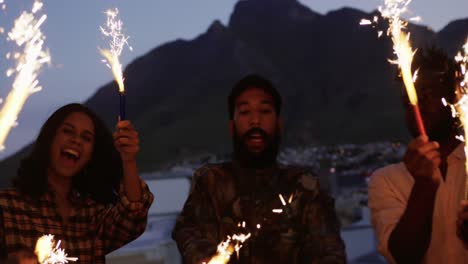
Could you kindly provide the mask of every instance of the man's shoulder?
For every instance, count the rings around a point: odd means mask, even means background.
[[[373,194],[378,193],[383,189],[405,189],[412,184],[414,180],[411,175],[408,171],[404,163],[400,162],[401,163],[396,163],[385,166],[378,169],[373,172],[368,181],[369,193]]]
[[[203,165],[195,170],[194,174],[202,176],[207,174],[220,173],[225,173],[228,169],[231,163],[232,162],[224,162],[220,163],[208,163]]]
[[[294,175],[298,176],[303,175],[308,175],[312,177],[315,175],[315,174],[312,169],[312,168],[306,166],[294,164],[283,164],[279,163],[278,166],[280,170],[284,170],[288,175]]]
[[[320,188],[319,179],[310,167],[299,165],[289,165],[279,164],[279,168],[284,171],[288,178],[289,182],[294,182],[306,190],[311,191],[318,191]]]
[[[405,166],[403,162],[398,162],[400,163],[395,163],[384,166],[377,169],[372,173],[370,177],[370,181],[378,180],[384,178],[393,178],[395,179],[399,177],[406,176],[407,172],[406,166]]]
[[[194,171],[193,179],[196,180],[209,181],[213,181],[225,179],[226,177],[230,177],[231,173],[230,174],[232,163],[230,162],[224,162],[222,163],[213,163],[205,164]]]

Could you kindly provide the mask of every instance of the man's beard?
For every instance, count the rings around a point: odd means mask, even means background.
[[[263,129],[259,128],[252,128],[242,135],[238,135],[236,127],[234,127],[235,132],[233,138],[233,150],[234,148],[233,158],[238,161],[245,166],[249,168],[263,168],[268,167],[275,163],[277,156],[281,139],[279,133],[277,132],[272,136],[267,134]],[[265,141],[264,149],[260,152],[256,153],[249,150],[246,144],[247,138],[254,133],[258,133],[262,135]]]

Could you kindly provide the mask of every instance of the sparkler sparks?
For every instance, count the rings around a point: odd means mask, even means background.
[[[118,17],[119,12],[117,8],[113,9],[110,9],[105,12],[107,19],[105,26],[101,26],[100,29],[103,35],[110,38],[109,49],[99,49],[100,53],[105,59],[103,60],[106,64],[112,71],[112,73],[118,85],[120,98],[120,115],[121,119],[125,119],[125,111],[124,104],[125,104],[124,97],[125,93],[124,80],[123,75],[122,66],[119,59],[125,45],[132,51],[132,47],[128,44],[129,37],[123,34],[123,23]]]
[[[287,205],[292,203],[294,196],[293,194],[290,195],[288,199],[288,200],[287,204],[282,194],[279,194],[279,198],[283,206],[284,207],[288,206]],[[272,212],[275,213],[279,214],[283,213],[283,209],[273,209]]]
[[[407,8],[411,0],[385,0],[385,4],[384,8],[378,8],[384,18],[388,19],[389,23],[389,28],[386,34],[391,35],[394,44],[393,48],[397,58],[396,60],[391,60],[390,62],[399,66],[403,80],[410,102],[413,107],[419,132],[424,135],[426,134],[422,119],[419,111],[417,94],[414,85],[414,81],[416,78],[411,71],[411,67],[412,61],[415,51],[412,50],[410,43],[410,34],[405,33],[407,22],[401,19],[401,15],[407,12]],[[417,20],[420,18],[414,18],[411,20]]]
[[[229,262],[231,256],[235,251],[238,255],[240,249],[242,248],[242,243],[243,243],[248,239],[250,238],[251,234],[249,233],[247,234],[235,234],[231,237],[232,236],[228,236],[226,240],[220,243],[218,246],[216,255],[207,263],[210,264],[224,264]]]
[[[15,79],[13,83],[13,87],[7,97],[4,105],[0,112],[0,149],[4,149],[4,143],[7,136],[11,129],[16,123],[17,117],[28,97],[33,93],[42,90],[37,79],[39,70],[41,69],[42,65],[51,61],[51,58],[48,51],[44,50],[43,46],[45,38],[40,28],[47,17],[45,14],[37,18],[36,13],[42,9],[42,4],[39,0],[35,0],[34,4],[31,12],[24,11],[15,21],[13,29],[8,34],[8,40],[15,42],[17,46],[23,49],[22,53],[16,52],[13,57],[16,61],[16,67],[7,70],[7,76],[9,77],[16,73]]]
[[[412,75],[411,68],[412,61],[415,51],[413,51],[410,42],[410,34],[405,32],[408,23],[401,18],[402,15],[408,11],[408,6],[412,0],[384,0],[384,7],[379,7],[379,10],[383,18],[387,19],[389,23],[389,27],[386,34],[390,36],[394,45],[393,48],[397,58],[394,60],[389,60],[390,63],[398,65],[400,69],[403,80],[410,102],[413,107],[415,117],[420,134],[425,135],[426,133],[419,109],[418,104],[418,99],[414,83],[416,79],[416,75]],[[362,25],[374,25],[378,23],[378,17],[374,17],[372,21],[367,19],[362,19],[360,23]],[[412,17],[410,21],[419,21],[421,17]],[[382,32],[378,31],[379,37],[382,35]]]
[[[72,260],[73,262],[79,259],[75,257],[68,257],[64,250],[60,248],[60,241],[55,243],[53,235],[44,235],[38,239],[36,243],[35,252],[37,256],[38,262],[41,264],[60,264],[67,263]]]
[[[468,148],[466,144],[466,140],[468,137],[468,79],[468,37],[466,42],[463,46],[462,50],[457,54],[455,58],[456,62],[460,65],[460,72],[459,72],[461,79],[459,86],[460,95],[458,102],[454,104],[449,104],[443,97],[442,101],[445,106],[449,106],[451,108],[453,117],[458,117],[463,127],[464,133],[465,134],[455,137],[459,140],[465,142],[464,152],[465,150],[465,156],[468,156]],[[464,199],[468,201],[468,179],[465,183],[465,190]],[[468,159],[465,164],[465,168],[468,174]]]

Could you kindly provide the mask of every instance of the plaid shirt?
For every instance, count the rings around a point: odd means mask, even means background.
[[[250,232],[252,236],[244,243],[239,253],[239,258],[232,257],[230,263],[248,263],[252,264],[275,263],[346,263],[344,244],[340,236],[339,223],[335,213],[333,199],[319,188],[318,179],[303,168],[279,165],[262,170],[246,169],[236,162],[228,162],[221,164],[207,165],[196,171],[193,178],[191,191],[173,231],[173,237],[177,244],[185,263],[192,264],[213,256],[216,252],[217,245],[229,235]],[[283,194],[285,201],[293,194],[292,202],[283,207],[278,194]],[[282,214],[273,213],[272,209],[284,209]],[[246,222],[246,228],[239,227],[238,222]],[[257,224],[261,224],[261,228],[257,228]]]
[[[141,179],[142,193],[142,199],[137,202],[130,202],[121,188],[120,193],[120,201],[113,205],[105,205],[88,198],[81,198],[77,192],[72,192],[70,199],[72,206],[69,217],[68,224],[64,225],[58,212],[57,207],[54,201],[55,193],[50,189],[38,199],[33,199],[21,193],[15,189],[8,189],[0,192],[0,206],[2,215],[0,225],[0,246],[6,255],[13,255],[18,252],[34,250],[37,239],[43,235],[50,234],[54,235],[56,241],[61,240],[61,246],[70,257],[78,257],[77,263],[90,263],[94,264],[105,263],[105,255],[119,248],[133,240],[143,233],[146,227],[148,210],[153,200],[153,196],[145,183]]]

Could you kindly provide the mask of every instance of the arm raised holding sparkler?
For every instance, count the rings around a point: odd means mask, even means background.
[[[148,210],[153,200],[153,196],[144,182],[138,175],[136,157],[139,150],[139,141],[138,134],[129,121],[119,121],[114,137],[103,121],[90,109],[80,104],[70,104],[62,107],[52,114],[43,126],[32,151],[22,162],[14,181],[14,188],[0,191],[0,207],[2,214],[0,218],[0,240],[4,242],[6,257],[14,256],[20,249],[33,249],[37,239],[45,234],[55,235],[61,242],[61,246],[70,256],[78,258],[78,263],[99,264],[105,263],[105,255],[137,238],[146,228]]]
[[[104,250],[108,253],[124,245],[137,237],[143,233],[146,227],[147,215],[148,209],[152,202],[153,198],[146,185],[139,176],[137,167],[136,156],[139,151],[139,138],[138,133],[129,120],[118,121],[116,126],[116,130],[113,135],[115,147],[119,153],[122,162],[123,176],[120,186],[120,203],[103,212],[101,222],[103,223],[99,227],[104,243]]]
[[[126,120],[122,121],[119,121],[116,127],[117,131],[113,133],[116,148],[119,152],[122,160],[123,166],[123,185],[125,193],[129,200],[130,201],[137,201],[141,200],[142,192],[141,187],[136,161],[136,155],[139,150],[139,141],[138,132],[134,128],[130,121]]]
[[[416,87],[420,96],[419,104],[427,131],[427,135],[419,136],[419,132],[413,120],[412,108],[405,95],[403,99],[408,127],[414,138],[409,143],[402,162],[385,167],[376,171],[371,178],[369,185],[369,206],[371,210],[372,222],[376,231],[379,242],[379,251],[392,263],[426,263],[431,259],[442,259],[448,253],[444,250],[449,242],[454,248],[458,247],[455,236],[450,236],[448,241],[442,234],[454,232],[455,227],[452,221],[456,220],[455,209],[459,202],[447,193],[460,193],[459,179],[465,177],[463,170],[459,170],[459,165],[463,166],[460,156],[462,147],[456,138],[458,127],[448,108],[442,104],[442,97],[451,102],[455,101],[455,63],[439,50],[430,49],[416,54],[415,63],[420,68]],[[440,192],[440,185],[444,181],[444,190]]]

